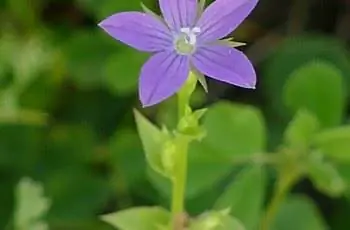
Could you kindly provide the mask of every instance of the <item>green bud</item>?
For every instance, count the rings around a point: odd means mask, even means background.
[[[176,159],[175,161],[177,147],[173,140],[169,140],[164,143],[163,148],[161,155],[161,159],[163,167],[167,173],[171,177],[172,177],[174,170]]]

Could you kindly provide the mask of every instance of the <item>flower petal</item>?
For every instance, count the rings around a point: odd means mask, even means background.
[[[258,0],[216,0],[208,7],[202,15],[197,24],[197,26],[201,28],[201,34],[198,35],[198,39],[209,42],[212,41],[217,40],[226,36],[231,32],[237,28],[242,22],[250,13],[254,9],[258,2]]]
[[[151,106],[160,102],[171,96],[179,90],[186,80],[188,76],[189,72],[189,58],[186,56],[181,56],[171,51],[163,51],[165,52],[160,52],[151,57],[144,65],[142,68],[141,73],[139,85],[139,93],[141,102],[144,107]]]
[[[157,19],[152,16],[145,13],[137,12],[124,12],[122,13],[118,13],[111,16],[102,21],[99,25],[102,28],[110,35],[114,38],[132,47],[141,51],[152,52],[168,49],[172,47],[172,36],[166,25]]]
[[[184,27],[191,27],[194,25],[196,17],[197,17],[197,0],[159,0],[159,3],[162,14],[165,20],[171,29],[177,31]]]
[[[242,52],[230,47],[219,45],[210,45],[212,46],[203,47],[199,48],[196,53],[192,58],[193,64],[197,70],[208,76],[220,81],[246,88],[255,88],[256,82],[256,74],[254,68],[251,63],[248,59]]]

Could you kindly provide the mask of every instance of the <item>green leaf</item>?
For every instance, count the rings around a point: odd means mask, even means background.
[[[204,75],[194,68],[192,68],[191,72],[197,77],[198,81],[203,88],[206,93],[208,93],[208,87],[206,79]]]
[[[265,76],[262,82],[262,87],[269,103],[269,111],[275,115],[275,116],[270,119],[273,119],[274,124],[280,120],[286,123],[289,119],[288,116],[290,115],[286,109],[283,102],[283,89],[287,80],[294,71],[312,61],[318,60],[326,62],[339,68],[348,85],[350,82],[350,68],[347,45],[336,38],[313,33],[311,34],[305,34],[289,37],[286,39],[277,39],[273,41],[274,49],[267,58],[265,63],[262,67],[262,75]],[[283,41],[279,44],[275,44],[278,40]],[[270,41],[265,45],[270,46]],[[328,91],[325,95],[331,95]],[[276,115],[278,115],[278,120],[276,119]]]
[[[146,167],[146,163],[142,151],[142,147],[138,135],[136,131],[130,128],[126,129],[119,129],[111,139],[109,146],[110,153],[110,157],[107,161],[112,165],[113,171],[115,175],[116,180],[114,182],[117,184],[121,184],[117,182],[123,181],[121,183],[129,185],[140,182],[138,181],[144,178]]]
[[[207,113],[203,121],[203,126],[207,133],[207,137],[203,140],[211,147],[231,159],[252,155],[264,151],[266,143],[265,128],[263,117],[259,110],[254,107],[224,102],[220,102],[209,108]]]
[[[189,230],[245,230],[245,228],[241,222],[237,219],[228,215],[228,210],[225,210],[221,211],[209,211],[201,215],[192,221],[190,224]]]
[[[96,18],[100,20],[114,13],[118,12],[127,11],[131,11],[140,10],[140,0],[119,1],[101,0],[98,1],[94,0],[78,0],[78,4],[84,9],[94,14]],[[151,5],[152,1],[148,0],[143,0],[143,4],[144,3],[148,5]]]
[[[159,15],[154,12],[150,9],[142,2],[140,4],[143,11],[148,14],[154,17],[163,22],[165,22],[163,18]]]
[[[40,184],[28,178],[23,178],[19,183],[16,190],[17,197],[16,198],[17,203],[14,218],[14,224],[16,229],[20,229],[43,230],[48,229],[47,223],[42,222],[41,218],[46,214],[50,205],[50,201],[44,196],[43,186]]]
[[[286,131],[285,134],[285,139],[287,143],[291,146],[296,147],[304,147],[302,148],[308,147],[308,146],[312,141],[313,136],[315,135],[319,127],[319,125],[317,119],[312,114],[305,110],[299,110],[298,112],[288,126]]]
[[[234,159],[244,157],[257,153],[261,153],[265,147],[265,129],[262,116],[258,110],[249,106],[238,105],[229,103],[219,103],[209,108],[203,120],[203,126],[206,131],[207,135],[200,143],[192,142],[189,149],[187,190],[186,191],[187,198],[192,198],[207,189],[211,188],[226,176],[232,170]],[[169,197],[170,193],[170,187],[153,176],[150,179],[162,193]]]
[[[96,211],[105,205],[111,193],[111,190],[107,180],[94,174],[89,170],[78,168],[75,164],[74,167],[62,165],[60,170],[56,170],[52,172],[46,173],[45,189],[46,189],[48,195],[52,201],[52,205],[47,218],[51,221],[64,222],[82,222],[95,217]]]
[[[331,127],[337,125],[341,122],[345,104],[345,95],[342,76],[342,73],[334,66],[325,62],[311,62],[296,70],[290,77],[285,85],[283,97],[286,105],[292,113],[294,113],[301,109],[306,109],[313,113],[318,119],[322,127]]]
[[[127,95],[135,92],[137,88],[139,74],[141,67],[146,60],[148,55],[141,53],[129,48],[125,48],[107,58],[104,68],[104,78],[106,86],[110,89],[112,93],[119,95]]]
[[[216,202],[215,209],[219,209],[230,208],[231,214],[241,221],[247,229],[257,229],[263,207],[265,195],[266,177],[264,170],[261,166],[254,166],[245,169],[236,177],[234,179],[231,184],[228,185],[223,193]]]
[[[155,126],[140,113],[136,110],[134,110],[134,114],[137,126],[138,131],[148,163],[151,167],[155,171],[164,176],[169,176],[167,171],[163,165],[161,153],[163,152],[164,143],[166,142],[168,138],[164,132],[163,132]]]
[[[307,164],[307,172],[311,180],[316,187],[321,191],[332,197],[338,197],[344,194],[347,187],[345,182],[337,170],[335,166],[330,163],[323,160],[323,155],[319,152],[313,152],[309,157]]]
[[[169,224],[170,219],[170,215],[168,211],[160,207],[137,207],[128,209],[117,212],[101,216],[102,220],[121,230],[155,230],[160,227]]]
[[[324,154],[339,162],[350,162],[350,126],[342,126],[342,127],[326,130],[316,135],[313,141],[314,146],[321,150]]]
[[[229,161],[224,157],[216,150],[207,145],[203,142],[193,142],[190,146],[188,157],[188,174],[186,190],[186,198],[190,199],[195,197],[202,192],[204,192],[209,189],[212,190],[215,185],[219,183],[222,179],[230,173],[232,169],[232,162]],[[149,171],[148,175],[151,182],[166,198],[171,198],[171,183],[163,177],[162,177],[155,173]]]
[[[109,58],[112,53],[117,51],[117,47],[115,43],[107,36],[103,32],[93,31],[89,31],[78,31],[73,34],[75,35],[66,40],[64,47],[64,51],[67,58],[67,68],[73,81],[82,89],[89,89],[96,88],[101,86],[103,82],[103,74],[105,70],[105,65]]]
[[[325,230],[330,229],[326,225],[322,218],[322,217],[317,209],[316,205],[308,198],[303,196],[289,196],[285,201],[280,207],[273,224],[271,227],[271,230]]]

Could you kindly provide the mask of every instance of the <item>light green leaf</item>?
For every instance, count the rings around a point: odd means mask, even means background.
[[[286,200],[281,206],[277,214],[274,222],[270,230],[325,230],[330,229],[326,225],[322,218],[322,217],[314,203],[308,198],[303,196],[289,196]]]
[[[246,44],[247,43],[237,42],[232,39],[234,38],[226,38],[228,39],[223,39],[218,41],[218,43],[224,45],[234,48],[242,46],[245,46]]]
[[[310,113],[305,110],[299,110],[298,112],[288,126],[286,131],[285,134],[285,139],[287,143],[291,146],[296,147],[300,147],[304,148],[308,146],[311,142],[313,137],[316,133],[319,127],[319,125],[317,119]]]
[[[160,227],[169,224],[170,218],[170,213],[166,210],[160,207],[135,207],[129,209],[123,210],[118,212],[105,215],[101,217],[102,220],[117,228],[121,230],[155,230]]]
[[[204,75],[194,68],[192,68],[191,72],[195,75],[198,80],[198,81],[203,88],[206,93],[208,92],[208,87],[206,79]]]
[[[203,126],[208,134],[204,140],[207,144],[220,153],[232,159],[263,152],[266,144],[265,130],[265,126],[262,114],[254,107],[224,102],[216,104],[209,109],[203,121]]]
[[[16,229],[21,230],[29,229],[30,230],[44,230],[49,228],[46,223],[42,222],[41,218],[45,215],[48,210],[50,205],[50,201],[44,196],[43,188],[41,184],[35,182],[28,178],[23,178],[19,183],[17,187],[17,198],[16,200],[17,204],[15,213],[14,218],[14,224]]]
[[[323,155],[319,152],[313,152],[309,157],[307,164],[307,172],[311,180],[316,187],[321,191],[332,197],[337,197],[343,195],[346,190],[346,184],[337,170],[335,166],[328,162],[326,162],[322,159]]]
[[[261,166],[255,166],[244,169],[237,177],[235,177],[231,184],[228,185],[223,193],[216,202],[215,209],[219,209],[230,208],[231,214],[241,221],[247,229],[256,229],[258,225],[262,212],[265,194],[266,178],[264,170]]]
[[[233,217],[232,217],[228,214],[229,210],[225,210],[221,211],[209,211],[201,215],[192,221],[190,224],[189,230],[245,230],[245,228],[241,222],[237,219]]]
[[[143,147],[147,160],[152,169],[164,176],[169,176],[166,169],[163,166],[161,153],[163,152],[164,143],[166,142],[168,138],[165,133],[155,126],[140,113],[136,110],[134,110],[134,114],[137,126],[138,131]]]
[[[284,101],[287,107],[294,113],[301,109],[306,109],[317,117],[322,127],[329,127],[337,125],[341,122],[345,104],[345,100],[344,83],[342,77],[342,73],[333,65],[323,62],[310,62],[310,63],[298,69],[291,75],[286,84],[284,90]]]
[[[343,161],[349,162],[350,160],[350,126],[344,126],[342,127],[336,128],[328,130],[326,130],[320,133],[316,136],[315,137],[313,141],[314,146],[321,150],[324,154],[330,157],[334,160],[341,162],[345,162]]]

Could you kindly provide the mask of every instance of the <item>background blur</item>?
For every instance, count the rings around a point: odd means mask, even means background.
[[[128,10],[142,10],[138,0],[0,0],[0,230],[5,229],[15,210],[15,188],[20,178],[29,176],[44,184],[45,194],[52,202],[47,218],[52,229],[112,229],[96,219],[97,215],[134,206],[159,204],[168,206],[168,192],[147,167],[135,127],[132,110],[139,107],[137,92],[138,71],[148,56],[138,52],[115,41],[96,26],[98,22],[113,13]],[[310,61],[320,61],[328,63],[339,70],[346,93],[350,85],[350,61],[348,51],[350,36],[350,0],[260,0],[259,4],[250,17],[234,33],[235,40],[247,42],[247,46],[242,48],[256,66],[259,82],[256,91],[241,89],[214,81],[209,81],[209,94],[205,95],[199,88],[192,101],[195,107],[204,107],[222,100],[226,100],[248,104],[258,107],[262,111],[268,130],[268,150],[274,150],[280,144],[281,134],[289,120],[281,101],[282,89],[287,78],[296,69]],[[193,182],[188,201],[188,210],[195,214],[204,210],[217,195],[213,185],[225,183],[226,172],[222,172],[223,165],[209,161],[190,176]],[[350,200],[346,198],[332,198],[317,192],[309,181],[305,180],[294,188],[294,193],[307,194],[316,203],[321,215],[333,230],[350,229]],[[160,105],[140,111],[159,123],[173,124],[173,102],[170,100]],[[158,12],[156,0],[143,0],[146,5]],[[348,123],[349,107],[342,112],[342,123]],[[331,100],[333,92],[328,92],[326,87],[322,100]],[[218,132],[218,137],[234,142],[234,138]],[[344,95],[345,105],[349,105],[348,97]],[[317,80],[310,84],[318,85]]]

